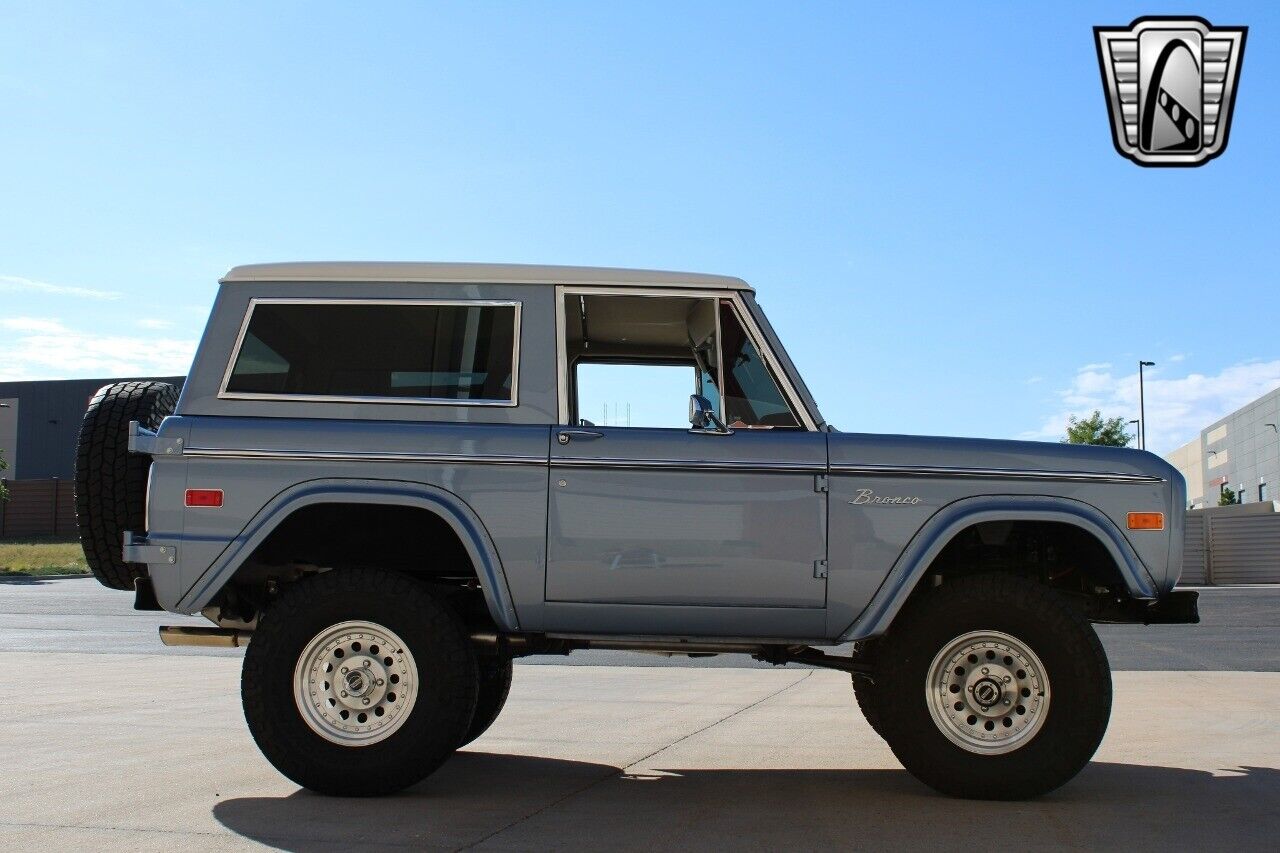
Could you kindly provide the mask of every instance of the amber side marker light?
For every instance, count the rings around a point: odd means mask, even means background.
[[[1127,518],[1127,525],[1129,530],[1164,530],[1164,517],[1163,513],[1157,512],[1129,512]]]
[[[223,491],[219,489],[187,489],[185,495],[185,507],[223,507]]]

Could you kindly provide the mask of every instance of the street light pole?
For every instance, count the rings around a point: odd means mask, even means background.
[[[1136,431],[1135,437],[1139,437],[1141,428],[1141,421],[1138,419],[1130,419],[1127,423],[1131,425],[1138,425]]]
[[[1155,366],[1155,362],[1139,360],[1140,389],[1140,416],[1139,431],[1140,449],[1145,450],[1145,430],[1146,424],[1145,413],[1144,390],[1144,379],[1143,370],[1145,366]]]

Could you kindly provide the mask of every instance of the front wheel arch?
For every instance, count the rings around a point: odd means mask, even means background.
[[[1151,601],[1158,597],[1156,585],[1129,543],[1107,516],[1087,503],[1060,497],[1002,495],[965,498],[943,507],[913,537],[866,608],[840,636],[840,642],[863,640],[884,634],[928,573],[937,558],[955,537],[974,525],[990,522],[1015,521],[1063,523],[1080,529],[1094,537],[1112,559],[1131,598]]]

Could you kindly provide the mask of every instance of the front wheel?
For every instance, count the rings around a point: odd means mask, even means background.
[[[458,747],[465,746],[483,735],[496,720],[504,707],[509,695],[513,677],[513,666],[512,659],[508,657],[478,657],[479,686],[476,705],[470,726]]]
[[[450,756],[471,725],[477,699],[477,666],[471,644],[458,618],[424,586],[407,577],[372,569],[330,571],[287,587],[261,619],[246,652],[242,680],[242,695],[247,723],[261,751],[279,771],[298,784],[321,793],[346,796],[370,796],[394,792],[422,780]]]
[[[1088,621],[1056,593],[1040,584],[1012,576],[995,574],[949,580],[910,604],[883,639],[875,660],[875,696],[877,727],[905,768],[920,780],[943,793],[968,798],[1005,800],[1030,798],[1049,792],[1073,778],[1093,756],[1106,730],[1112,698],[1110,672],[1104,650]]]

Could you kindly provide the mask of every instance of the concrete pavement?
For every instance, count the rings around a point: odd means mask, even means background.
[[[299,791],[261,759],[245,728],[237,699],[239,660],[214,657],[6,652],[5,724],[0,729],[0,847],[144,850],[277,848],[297,851],[409,847],[420,849],[635,849],[1056,848],[1193,848],[1274,849],[1280,814],[1280,673],[1118,672],[1112,726],[1093,764],[1068,786],[1034,803],[966,803],[937,796],[907,775],[855,711],[847,677],[829,670],[518,666],[511,702],[492,730],[427,781],[403,795],[377,800],[334,800]],[[23,682],[40,686],[37,692],[15,690]]]

